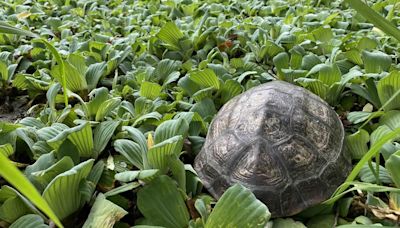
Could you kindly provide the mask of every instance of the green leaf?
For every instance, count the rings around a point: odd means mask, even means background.
[[[184,36],[183,34],[176,25],[175,23],[171,22],[167,22],[160,30],[157,36],[160,40],[167,44],[168,47],[172,50],[180,50],[180,40],[185,37]]]
[[[108,100],[109,98],[109,93],[108,89],[104,87],[100,87],[93,90],[89,93],[89,97],[92,99],[87,103],[87,107],[89,111],[91,117],[95,116],[98,111],[102,106],[102,103]]]
[[[355,179],[358,175],[360,171],[367,162],[378,153],[384,144],[396,138],[400,133],[400,128],[398,128],[380,138],[361,159],[354,167],[353,169],[346,179],[345,183],[338,188],[330,199],[324,202],[325,204],[329,204],[335,202],[339,197],[343,195],[342,193],[348,188],[352,181],[356,180]]]
[[[124,131],[127,131],[128,135],[133,141],[139,145],[142,151],[147,153],[147,141],[144,135],[141,131],[136,128],[129,126],[125,126],[121,129]]]
[[[99,227],[108,228],[112,228],[117,221],[118,221],[123,217],[129,213],[117,205],[106,199],[104,195],[100,193],[97,197],[91,209],[88,217],[83,226],[83,228],[95,228]]]
[[[380,125],[384,125],[388,126],[391,130],[393,130],[400,127],[400,111],[396,110],[390,110],[392,111],[384,112],[386,113],[382,116],[381,117],[379,121]]]
[[[97,121],[101,121],[102,120],[119,106],[121,102],[121,99],[117,97],[114,97],[102,103],[98,110],[96,114],[95,120]]]
[[[392,154],[387,161],[386,160],[385,166],[387,170],[391,176],[393,181],[395,184],[395,186],[399,188],[400,186],[400,172],[399,168],[400,162],[400,157],[399,153],[394,153],[396,154]]]
[[[335,83],[340,81],[342,77],[341,72],[337,64],[333,64],[331,65],[323,64],[319,69],[318,79],[323,83],[326,85],[331,86]],[[312,72],[314,68],[309,71]],[[319,65],[315,66],[316,67]]]
[[[137,204],[139,209],[146,219],[149,219],[153,225],[162,226],[168,228],[187,227],[190,217],[184,200],[176,185],[172,179],[167,176],[162,175],[139,190],[137,194]]]
[[[346,136],[346,144],[349,152],[350,152],[352,159],[360,160],[368,151],[369,134],[366,130],[362,129],[360,129],[360,130],[351,135]]]
[[[43,218],[42,219],[39,215],[33,214],[29,214],[21,217],[13,223],[11,224],[9,228],[49,228],[49,226],[45,224]]]
[[[32,213],[32,211],[27,207],[22,198],[21,199],[15,191],[14,193],[12,188],[7,186],[3,186],[0,190],[0,198],[2,202],[1,201],[0,208],[0,220],[3,220],[9,223],[11,223],[18,219],[20,217],[26,214]]]
[[[11,144],[7,143],[8,144],[0,145],[0,153],[4,155],[6,157],[8,157],[14,153],[14,150]]]
[[[207,88],[199,90],[194,94],[193,93],[192,97],[196,102],[200,102],[202,100],[207,98],[211,98],[211,100],[213,96],[213,92],[216,90],[214,88],[210,87]]]
[[[391,57],[388,55],[384,53],[379,51],[369,52],[364,50],[362,53],[362,58],[363,60],[366,73],[380,73],[386,71],[388,71],[391,65],[392,61]]]
[[[39,190],[44,190],[49,183],[58,175],[62,173],[71,169],[74,165],[73,160],[69,157],[65,156],[57,162],[49,167],[48,168],[31,173],[30,174],[31,179],[36,183],[40,186]]]
[[[86,122],[82,124],[70,129],[71,133],[68,135],[68,139],[76,146],[79,152],[79,156],[87,158],[90,157],[94,157],[93,152],[93,147],[94,149],[93,142],[92,129],[89,122]]]
[[[17,35],[23,36],[27,36],[35,38],[39,36],[38,35],[29,31],[18,28],[8,24],[9,23],[1,22],[0,20],[0,33],[12,34]]]
[[[212,99],[208,98],[204,99],[200,102],[196,103],[190,110],[190,112],[196,112],[204,119],[202,120],[207,120],[207,118],[211,119],[217,112],[215,105]]]
[[[65,63],[58,51],[55,48],[55,47],[44,39],[37,39],[33,41],[44,43],[48,49],[49,49],[59,66],[59,73],[60,79],[59,81],[63,88],[64,96],[64,100],[65,106],[68,106],[67,84],[66,80],[65,69]]]
[[[176,136],[181,135],[184,139],[187,134],[188,128],[189,130],[189,125],[185,119],[183,118],[178,118],[180,119],[170,120],[166,121],[160,124],[155,131],[154,142],[156,144],[163,142],[163,141],[173,137]]]
[[[87,69],[85,73],[85,79],[87,83],[89,91],[90,90],[95,89],[97,85],[102,76],[105,74],[106,68],[107,67],[106,62],[102,62],[98,63],[95,63],[90,65]]]
[[[189,79],[196,83],[204,88],[211,87],[217,89],[221,88],[220,87],[220,83],[217,76],[212,69],[205,69],[201,71],[195,71],[190,73],[189,75]]]
[[[271,214],[266,206],[262,202],[258,200],[250,190],[244,187],[239,184],[235,184],[226,191],[218,201],[209,217],[205,226],[205,228],[225,227],[264,227],[270,218]]]
[[[60,174],[53,179],[46,188],[43,193],[43,198],[46,200],[59,218],[63,219],[70,215],[77,210],[83,205],[82,198],[80,191],[80,186],[81,182],[85,180],[89,174],[95,160],[91,159],[81,163],[69,170],[65,172]]]
[[[101,122],[99,125],[98,124],[94,130],[93,135],[94,146],[93,149],[93,158],[97,158],[105,148],[113,135],[114,132],[120,123],[119,121],[109,120],[111,121],[107,121]]]
[[[150,82],[144,81],[146,82],[142,82],[140,90],[140,96],[146,97],[147,98],[153,100],[160,96],[162,90],[162,86],[156,83]]]
[[[175,159],[171,159],[170,163],[169,164],[173,178],[177,181],[179,188],[184,192],[186,192],[186,175],[185,166],[183,162],[177,157]]]
[[[31,201],[48,216],[52,220],[58,225],[56,226],[63,227],[60,221],[56,215],[53,211],[51,206],[41,197],[39,193],[35,188],[29,181],[2,153],[0,153],[0,175],[18,190]]]
[[[400,90],[400,72],[398,71],[392,71],[390,74],[380,80],[377,85],[377,89],[379,97],[380,100],[382,104],[389,102],[389,103],[385,105],[384,110],[387,111],[400,108],[400,96],[398,93]]]
[[[9,77],[8,71],[6,63],[5,63],[2,61],[0,61],[0,78],[4,81],[8,81]]]
[[[145,160],[147,156],[146,155],[147,150],[148,149],[144,150],[138,144],[130,140],[124,139],[119,139],[114,142],[114,149],[121,154],[133,165],[139,169],[144,169],[144,160]]]
[[[347,117],[347,118],[351,123],[356,124],[360,123],[367,120],[368,119],[372,116],[377,117],[385,113],[383,112],[366,112],[358,111],[360,112],[355,111],[357,112],[350,112]]]
[[[143,186],[138,182],[130,182],[132,183],[125,184],[118,187],[114,188],[113,189],[109,191],[104,194],[107,197],[109,197],[117,195],[125,192],[130,191],[137,188]]]
[[[400,41],[400,30],[397,28],[382,16],[380,15],[367,5],[360,0],[345,0],[348,4],[369,21],[375,25],[377,27],[386,33],[394,37],[399,41]]]
[[[290,61],[288,53],[284,52],[282,52],[273,57],[273,62],[276,68],[277,68],[278,74],[279,79],[283,80],[284,78],[284,73],[281,71],[284,69],[288,69],[289,67],[289,63]]]
[[[170,160],[176,158],[176,151],[180,151],[182,149],[182,145],[181,141],[183,140],[182,136],[178,135],[168,139],[162,142],[155,145],[148,150],[147,156],[148,162],[151,168],[158,169],[160,169],[162,173],[165,173],[169,167]]]
[[[66,76],[66,85],[68,89],[74,92],[76,92],[84,90],[88,88],[87,81],[86,83],[85,73],[87,68],[85,62],[85,58],[77,54],[70,54],[67,59],[64,63],[64,68]],[[53,77],[54,77],[60,81],[61,81],[62,78],[61,65],[59,65],[52,68],[52,73]]]
[[[115,179],[122,182],[131,182],[136,179],[140,180],[144,180],[145,182],[149,182],[149,181],[154,179],[159,176],[160,173],[158,169],[146,169],[148,170],[144,170],[136,171],[138,170],[132,171],[127,171],[119,173],[115,175]]]
[[[243,92],[243,88],[240,83],[234,80],[230,79],[226,81],[225,81],[221,89],[221,103],[225,104],[227,102],[234,97],[238,95]]]
[[[308,88],[314,93],[319,96],[323,99],[325,99],[329,89],[328,86],[321,81],[317,79],[305,78],[299,78],[295,80],[295,82],[299,82],[302,85]]]
[[[359,176],[361,181],[369,183],[377,183],[377,177],[375,173],[377,172],[375,168],[376,168],[376,164],[375,162],[371,162],[371,164],[374,169],[374,174],[371,169],[371,168],[368,164],[364,165],[362,169],[360,171]],[[378,177],[380,182],[383,183],[387,184],[391,184],[393,183],[391,178],[386,168],[380,165],[379,166],[379,173]]]

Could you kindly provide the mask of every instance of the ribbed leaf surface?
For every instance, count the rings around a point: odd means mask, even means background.
[[[10,155],[14,153],[14,150],[11,144],[7,143],[9,144],[0,145],[0,153],[4,155],[5,157],[9,157]]]
[[[222,86],[221,91],[221,102],[224,103],[225,103],[235,96],[240,94],[243,90],[243,88],[240,83],[234,80],[230,79],[226,81],[225,82]]]
[[[178,118],[180,119],[166,121],[159,125],[155,131],[154,143],[157,144],[162,142],[174,136],[180,135],[184,138],[189,128],[189,126],[187,122],[184,118]]]
[[[114,132],[118,126],[120,122],[111,120],[110,121],[106,121],[102,122],[94,129],[93,136],[93,140],[95,143],[93,149],[93,158],[97,158],[102,151],[104,150],[112,136]]]
[[[115,97],[108,100],[101,104],[96,114],[95,120],[97,121],[101,121],[102,120],[114,110],[118,107],[121,102],[120,98]]]
[[[220,84],[218,78],[212,69],[204,69],[206,70],[192,72],[189,76],[190,80],[203,87],[203,88],[210,87],[217,89],[221,88],[220,87]]]
[[[87,157],[85,158],[92,157],[93,155],[93,147],[94,149],[92,131],[89,121],[85,123],[70,129],[69,131],[71,132],[68,136],[68,138],[77,148],[81,157]]]
[[[153,146],[154,147],[150,148],[147,154],[148,162],[151,168],[158,169],[160,169],[162,173],[166,172],[169,166],[168,165],[171,158],[176,157],[176,152],[177,150],[181,150],[182,146],[181,142],[182,138],[182,136],[175,136],[171,138]]]
[[[37,190],[31,183],[2,153],[0,153],[0,175],[12,185],[32,202],[47,215],[60,227],[63,227],[61,223],[52,209],[46,201],[42,198]]]
[[[178,50],[180,49],[179,42],[184,36],[183,34],[176,25],[176,24],[172,22],[168,22],[162,27],[157,35],[158,38],[168,45],[168,47],[172,50]]]
[[[143,187],[137,194],[138,199],[137,200],[138,207],[146,219],[152,222],[152,225],[162,226],[167,228],[188,227],[189,215],[186,205],[182,196],[173,180],[167,176],[163,175]]]
[[[250,190],[238,184],[231,187],[224,193],[215,206],[207,221],[205,228],[230,227],[247,227],[251,228],[256,227],[264,227],[271,215],[267,207],[262,202],[258,200]]]
[[[160,95],[162,88],[162,86],[156,83],[144,81],[141,85],[140,92],[140,96],[142,96],[152,100],[156,99]]]
[[[43,218],[38,215],[34,214],[29,214],[21,217],[13,223],[11,225],[9,228],[49,228],[49,226],[45,224]]]
[[[367,131],[363,129],[360,129],[360,130],[351,135],[346,136],[346,144],[349,152],[350,152],[352,159],[357,159],[357,160],[362,158],[362,156],[368,152],[368,147],[367,143],[369,142],[369,135]]]
[[[377,85],[377,89],[380,101],[383,104],[390,102],[384,106],[384,110],[386,111],[400,108],[400,95],[398,94],[400,90],[400,72],[398,71],[392,71],[389,75],[380,80]]]
[[[80,191],[80,183],[88,176],[91,169],[95,160],[91,159],[81,163],[69,170],[65,172],[60,174],[52,180],[43,193],[43,197],[49,204],[59,218],[61,219],[65,218],[69,215],[78,210],[81,205],[81,201],[82,197]]]
[[[141,147],[136,143],[130,140],[124,139],[119,139],[114,142],[114,149],[121,154],[133,165],[139,169],[143,169],[144,168],[143,163],[145,157],[144,156],[147,151],[143,151]]]
[[[106,199],[104,195],[100,193],[97,197],[92,207],[89,215],[82,228],[95,228],[99,227],[106,228],[112,228],[117,221],[129,213],[117,205]]]

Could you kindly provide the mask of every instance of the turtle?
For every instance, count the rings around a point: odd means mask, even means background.
[[[318,96],[304,88],[287,82],[277,80],[256,86],[233,98],[222,106],[212,121],[202,148],[195,158],[194,167],[199,177],[211,195],[217,199],[231,186],[238,183],[250,189],[258,199],[267,205],[273,217],[285,217],[294,215],[327,199],[345,179],[352,168],[351,159],[348,153],[345,149],[344,130],[342,123],[334,109]]]

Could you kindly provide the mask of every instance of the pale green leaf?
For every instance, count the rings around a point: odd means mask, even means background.
[[[159,125],[155,131],[154,142],[156,144],[163,142],[163,141],[178,135],[181,135],[184,139],[187,134],[188,128],[189,130],[189,125],[185,119],[183,118],[178,118],[180,119],[169,120],[164,122]]]
[[[85,73],[85,78],[87,82],[88,88],[90,90],[94,89],[97,85],[102,76],[105,74],[106,68],[106,62],[101,62],[99,63],[95,63],[90,65],[87,69]]]
[[[205,228],[226,227],[264,227],[270,218],[271,214],[266,206],[262,202],[258,200],[250,190],[244,187],[239,184],[235,184],[235,185],[227,189],[226,191],[218,201],[209,217],[205,226]]]
[[[223,104],[229,101],[229,100],[243,92],[243,88],[241,85],[241,84],[234,80],[230,79],[226,81],[225,81],[221,89],[221,103],[223,103]]]
[[[49,228],[49,226],[45,224],[43,218],[42,219],[39,215],[33,214],[29,214],[21,217],[13,223],[11,224],[9,228]]]
[[[97,121],[101,121],[119,106],[121,102],[121,99],[117,97],[114,97],[102,103],[98,110],[96,114],[95,120]]]
[[[43,193],[43,197],[49,204],[59,218],[63,219],[70,215],[81,207],[82,203],[82,196],[80,192],[80,186],[81,182],[87,178],[93,165],[94,160],[91,159],[81,163],[69,170],[65,172],[60,174],[53,179],[46,188]]]
[[[383,71],[388,71],[390,66],[392,62],[392,60],[390,56],[382,52],[377,51],[371,52],[365,51],[365,49],[362,53],[362,58],[363,60],[366,73],[380,73]]]
[[[211,87],[217,89],[221,88],[220,87],[220,83],[217,76],[212,69],[205,69],[201,71],[195,71],[190,73],[188,78],[200,86],[204,88]]]
[[[162,86],[156,83],[150,82],[144,81],[146,82],[142,82],[140,89],[140,96],[146,97],[147,98],[153,100],[160,96],[162,90]]]
[[[60,146],[64,141],[64,140],[68,138],[77,148],[81,157],[91,157],[93,154],[93,142],[92,131],[89,121],[84,123],[77,126],[63,131],[56,136],[47,141],[47,143],[55,149],[58,149]]]
[[[349,152],[350,152],[352,159],[361,159],[368,151],[368,147],[367,143],[369,142],[369,134],[366,130],[362,129],[359,130],[351,135],[346,136],[346,144]]]
[[[160,173],[158,169],[146,169],[148,170],[143,170],[137,171],[139,170],[131,171],[127,171],[119,173],[115,175],[115,179],[122,182],[131,182],[136,179],[141,180],[147,180],[147,181],[155,178],[159,176]]]
[[[93,140],[94,144],[93,151],[93,158],[97,158],[105,148],[113,135],[114,132],[118,126],[120,122],[111,120],[109,121],[105,121],[96,126],[93,133]]]
[[[114,142],[114,149],[121,154],[133,165],[139,169],[143,169],[144,167],[144,161],[146,158],[146,154],[147,150],[148,149],[144,150],[138,144],[130,140],[124,139],[119,139]]]
[[[49,183],[59,174],[69,170],[74,166],[74,164],[71,158],[66,156],[65,156],[57,162],[49,167],[42,170],[38,170],[29,174],[31,178],[36,184],[40,186],[39,190],[44,190]]]
[[[180,46],[179,44],[181,39],[185,37],[184,36],[183,34],[176,25],[175,23],[171,22],[167,22],[160,30],[158,34],[157,35],[158,38],[165,43],[166,43],[171,50],[180,50]]]
[[[148,152],[147,155],[148,162],[150,166],[151,167],[155,169],[160,169],[162,173],[166,172],[169,166],[170,159],[172,159],[176,157],[176,151],[180,151],[182,148],[182,136],[178,135],[168,139],[151,147]]]
[[[112,228],[116,222],[120,220],[123,217],[129,213],[117,205],[106,199],[104,195],[100,193],[97,197],[91,209],[88,217],[83,226],[83,228],[95,228],[99,227],[106,228]]]
[[[400,72],[398,71],[392,71],[390,74],[380,80],[377,85],[377,89],[379,97],[380,100],[382,104],[389,102],[389,103],[385,105],[384,110],[387,111],[400,108],[400,95],[398,94],[400,90]]]

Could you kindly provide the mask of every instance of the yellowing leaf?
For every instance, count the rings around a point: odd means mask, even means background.
[[[30,16],[32,14],[29,12],[24,11],[26,12],[22,12],[18,14],[17,13],[17,18],[20,19],[24,19]]]

